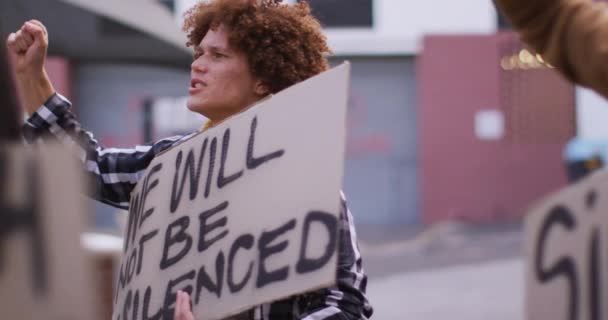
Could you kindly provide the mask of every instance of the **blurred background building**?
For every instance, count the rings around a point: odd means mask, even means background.
[[[608,117],[608,107],[605,101],[586,89],[578,88],[566,81],[521,43],[489,0],[448,1],[444,0],[310,0],[313,12],[321,21],[334,54],[330,59],[333,66],[349,59],[352,64],[346,167],[344,188],[357,223],[365,254],[366,241],[408,232],[447,221],[456,221],[482,225],[519,222],[531,203],[567,184],[565,147],[573,138],[603,142],[608,139],[608,128],[601,120]],[[127,147],[177,133],[195,130],[205,120],[187,112],[184,101],[189,84],[191,55],[180,27],[183,14],[197,0],[44,0],[5,0],[0,2],[0,28],[5,31],[17,29],[26,19],[35,18],[44,22],[49,29],[50,41],[48,70],[57,90],[71,99],[80,120],[105,146]],[[95,229],[119,234],[115,209],[91,201]],[[377,267],[371,262],[372,273],[388,266],[384,259]],[[396,252],[392,246],[377,252]],[[398,249],[412,246],[397,243]],[[395,273],[402,264],[394,262]],[[509,243],[512,252],[518,243]]]
[[[475,0],[459,3],[438,0],[426,1],[380,0],[311,0],[310,4],[324,26],[333,52],[332,65],[348,59],[353,66],[344,190],[359,224],[379,226],[412,226],[452,219],[487,222],[520,218],[531,201],[564,184],[562,147],[584,123],[576,125],[574,88],[550,70],[527,60],[537,58],[523,54],[523,47],[513,35],[500,29],[507,24],[498,17],[492,2],[485,0]],[[127,1],[47,0],[8,0],[1,3],[3,30],[14,30],[25,20],[34,17],[46,23],[50,34],[50,72],[59,91],[71,98],[81,121],[106,146],[128,146],[153,140],[161,136],[195,129],[202,120],[187,114],[183,101],[188,89],[190,54],[179,26],[185,10],[195,4],[196,0]],[[115,229],[114,209],[95,203],[95,224],[102,229]],[[581,93],[586,118],[591,118],[587,106],[593,103],[589,93]]]
[[[347,161],[344,188],[358,223],[373,226],[417,226],[451,219],[485,222],[519,219],[532,201],[566,183],[562,153],[565,143],[576,135],[583,138],[606,139],[608,130],[596,120],[608,112],[599,98],[589,91],[574,88],[523,47],[489,0],[475,0],[459,3],[438,0],[426,1],[382,0],[310,0],[314,14],[321,20],[334,53],[330,60],[334,65],[348,59],[353,65],[348,125]],[[204,120],[187,112],[184,106],[189,76],[190,50],[185,47],[185,35],[179,30],[183,14],[197,0],[127,1],[47,0],[7,0],[0,4],[3,30],[15,30],[25,19],[38,18],[46,24],[50,33],[49,71],[59,92],[71,98],[81,121],[106,146],[129,146],[197,128]],[[116,229],[114,209],[95,203],[95,225],[102,229]]]

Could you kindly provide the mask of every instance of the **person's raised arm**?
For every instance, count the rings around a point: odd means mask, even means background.
[[[595,3],[589,0],[496,0],[496,4],[521,35],[523,41],[541,54],[545,60],[562,72],[566,77],[575,82],[594,89],[608,99],[608,6],[604,3]]]
[[[91,197],[111,205],[122,208],[128,208],[131,192],[154,156],[173,145],[181,137],[173,137],[159,141],[152,145],[143,145],[128,149],[103,148],[97,141],[92,134],[84,129],[70,110],[71,104],[67,99],[55,92],[44,70],[44,65],[48,44],[48,35],[45,27],[40,22],[32,20],[25,23],[20,30],[10,35],[7,40],[8,49],[22,103],[30,116],[22,128],[24,138],[29,144],[51,141],[56,141],[70,148],[82,164],[92,183]]]
[[[56,92],[53,87],[44,68],[48,45],[48,34],[46,29],[43,24],[36,20],[30,20],[23,25],[19,31],[10,34],[7,40],[8,53],[15,75],[20,100],[26,112],[31,115],[46,101]]]

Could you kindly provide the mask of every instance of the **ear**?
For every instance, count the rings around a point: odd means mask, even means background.
[[[270,91],[267,85],[265,84],[260,80],[256,80],[256,82],[254,86],[254,93],[257,95],[262,97],[267,95],[271,92]]]

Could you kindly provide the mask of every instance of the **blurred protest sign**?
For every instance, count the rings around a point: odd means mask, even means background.
[[[12,72],[8,61],[7,50],[3,42],[0,46],[0,142],[7,141],[17,141],[19,138],[19,112],[16,89],[13,83]],[[2,39],[6,39],[5,35],[0,28],[0,35]]]
[[[334,284],[336,279],[339,212],[344,157],[345,119],[350,66],[345,64],[292,87],[266,100],[206,132],[197,135],[153,160],[132,194],[130,212],[125,234],[124,254],[119,273],[113,319],[147,319],[161,316],[172,317],[176,291],[182,289],[191,293],[194,315],[200,320],[223,318],[262,303]]]
[[[600,171],[581,182],[564,189],[549,197],[533,209],[527,217],[525,229],[526,271],[526,319],[542,320],[547,319],[556,320],[587,319],[596,320],[605,319],[608,315],[608,171]]]
[[[80,235],[84,227],[86,212],[82,199],[83,182],[77,170],[79,166],[71,156],[62,149],[55,147],[43,146],[35,150],[14,146],[0,145],[0,308],[3,319],[39,319],[64,320],[97,319],[93,296],[95,292],[92,288],[91,268],[81,246]]]

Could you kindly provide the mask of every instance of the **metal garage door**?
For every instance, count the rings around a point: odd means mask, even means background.
[[[334,58],[332,63],[336,64],[346,59],[352,63],[351,89],[348,119],[348,134],[344,187],[350,207],[358,223],[367,224],[405,224],[419,222],[417,199],[418,195],[416,143],[415,72],[414,58],[398,57],[372,57],[368,58]]]

